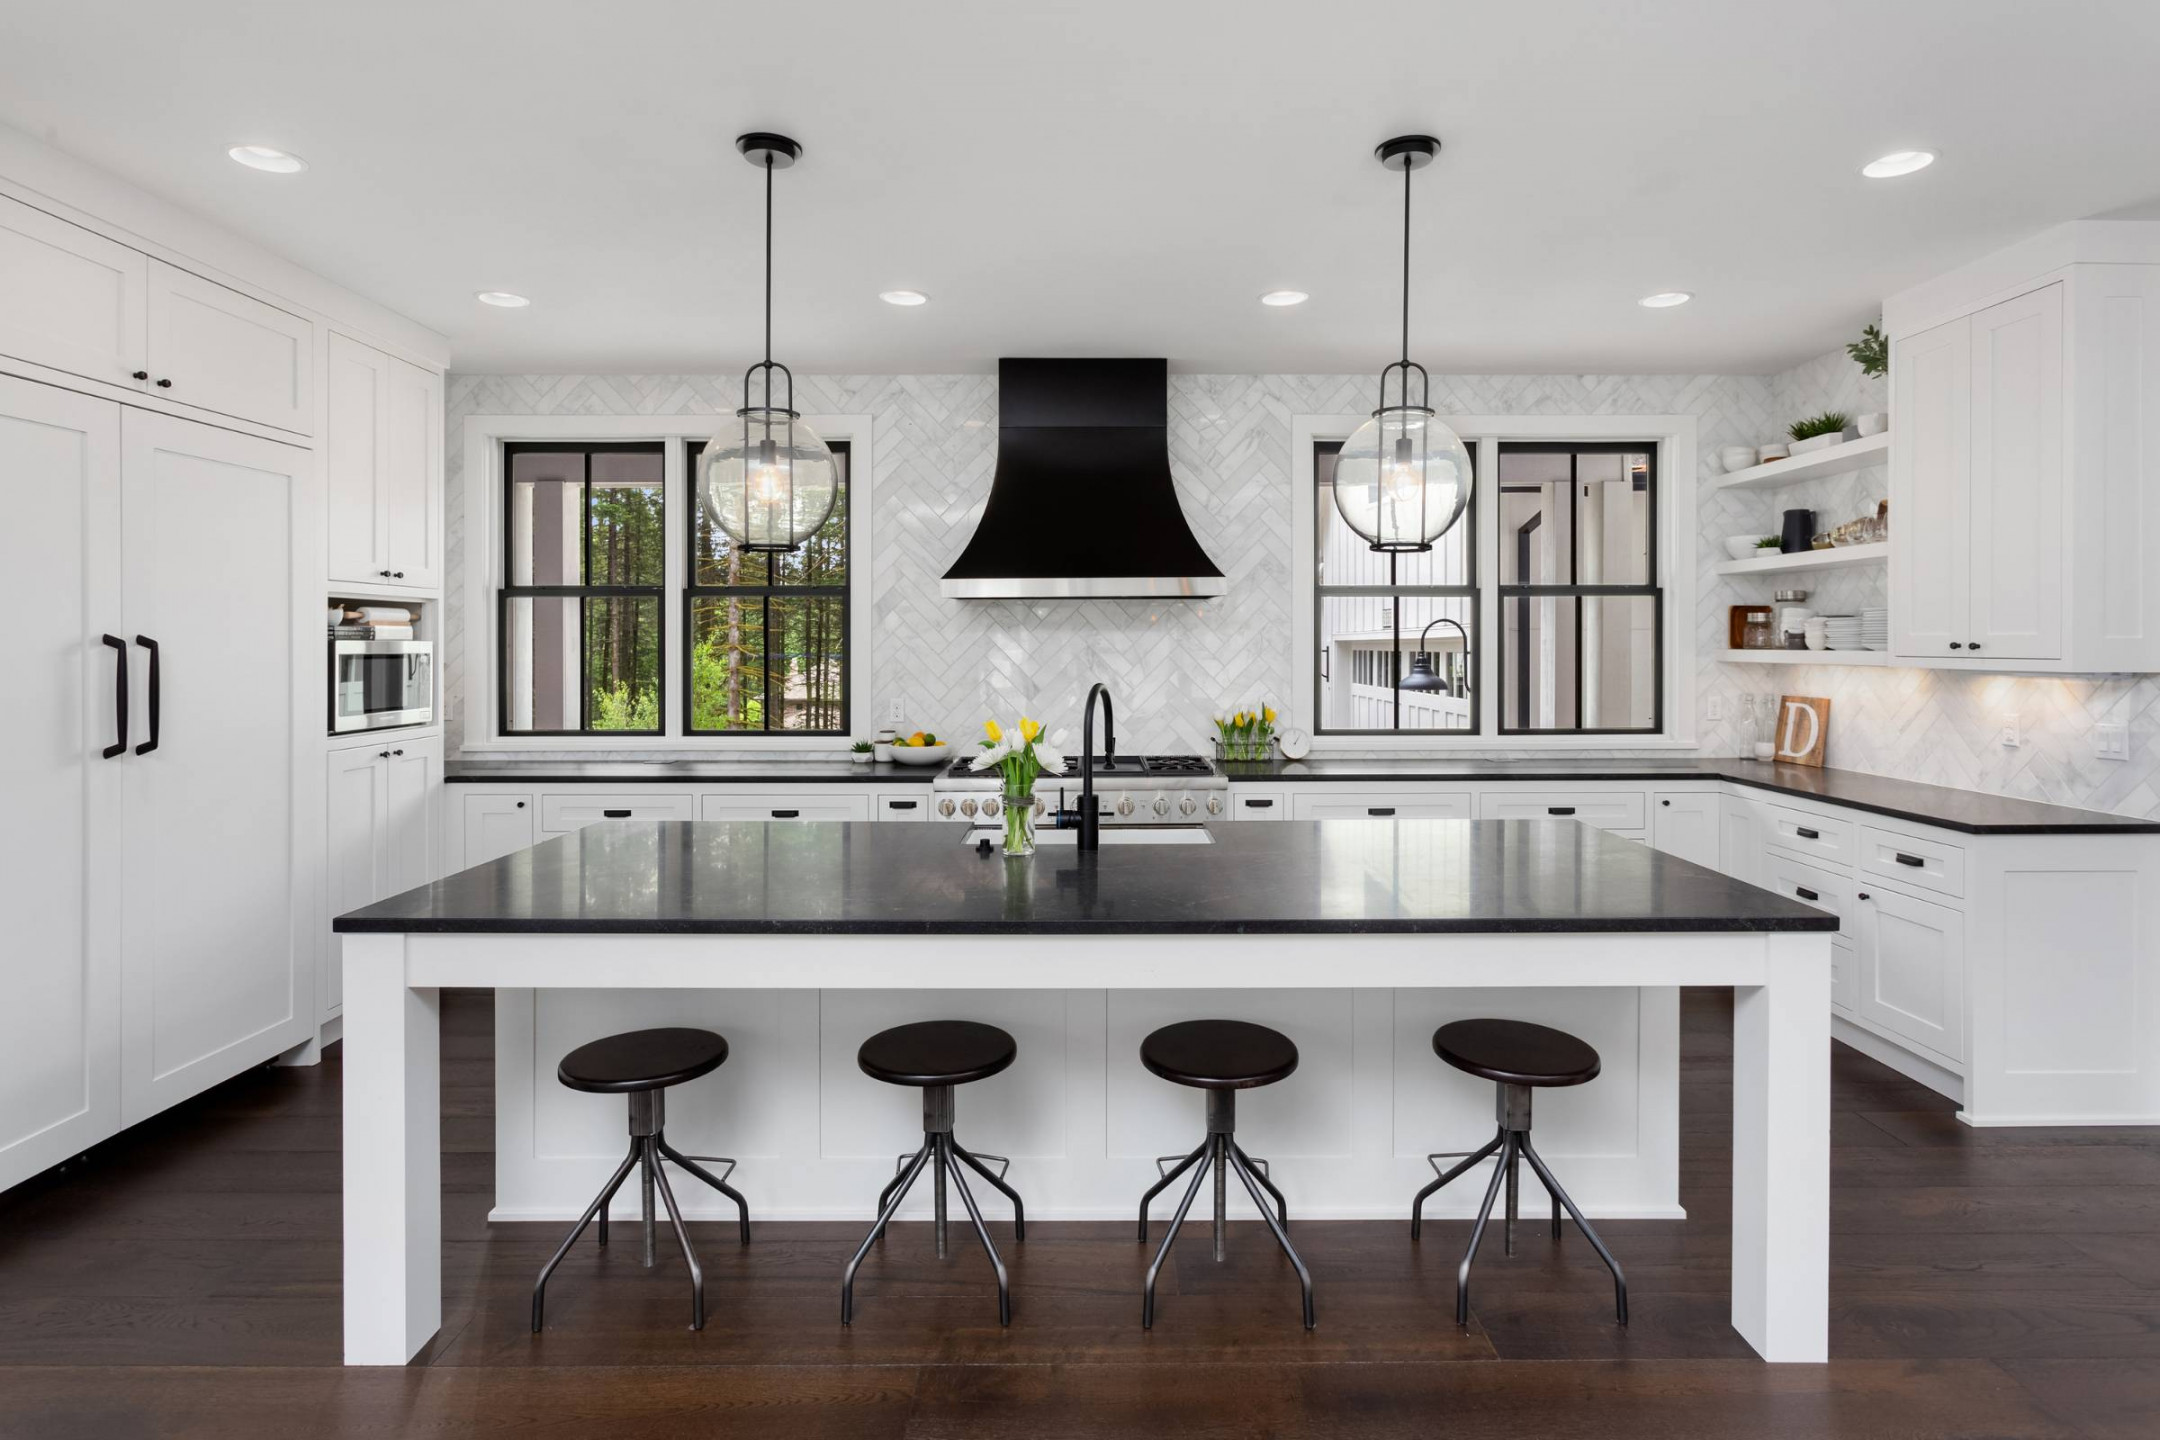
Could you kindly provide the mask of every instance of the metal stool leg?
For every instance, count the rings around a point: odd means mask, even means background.
[[[1559,1184],[1525,1136],[1520,1142],[1522,1152],[1559,1205],[1563,1205],[1613,1276],[1616,1295],[1616,1311],[1618,1323],[1624,1327],[1629,1323],[1626,1284],[1623,1271],[1594,1229],[1589,1224],[1571,1198]]]
[[[1471,1152],[1456,1165],[1443,1173],[1439,1172],[1436,1161],[1446,1155],[1428,1155],[1428,1162],[1433,1164],[1437,1178],[1420,1190],[1414,1198],[1410,1234],[1413,1241],[1420,1239],[1423,1203],[1433,1194],[1501,1148],[1505,1135],[1503,1130],[1490,1142],[1475,1152]]]
[[[1217,1134],[1213,1139],[1212,1175],[1213,1179],[1213,1208],[1212,1225],[1213,1259],[1220,1264],[1225,1258],[1227,1216],[1227,1186],[1229,1165],[1227,1159],[1227,1136]]]
[[[731,1175],[735,1161],[721,1157],[690,1157],[676,1150],[660,1135],[655,1135],[655,1141],[660,1154],[734,1202],[738,1209],[740,1243],[747,1246],[750,1242],[750,1221],[745,1197],[726,1182],[726,1175],[716,1177],[696,1162],[701,1159],[710,1159],[728,1165],[727,1175]]]
[[[1282,1191],[1274,1184],[1266,1169],[1267,1162],[1250,1157],[1235,1143],[1234,1138],[1229,1141],[1232,1153],[1245,1169],[1254,1176],[1276,1202],[1281,1223],[1287,1225],[1287,1203]]]
[[[1139,1209],[1138,1240],[1144,1244],[1148,1237],[1148,1211],[1151,1201],[1163,1190],[1194,1164],[1200,1161],[1210,1148],[1210,1142],[1203,1143],[1166,1172],[1162,1172],[1158,1182],[1149,1188],[1142,1196]],[[1162,1163],[1163,1156],[1157,1162],[1159,1170]]]
[[[597,1214],[603,1213],[605,1205],[622,1183],[638,1160],[642,1150],[641,1143],[633,1142],[630,1152],[617,1168],[608,1184],[589,1207],[541,1271],[533,1291],[531,1326],[533,1333],[539,1333],[543,1327],[545,1286],[552,1274]]]
[[[841,1303],[841,1320],[843,1325],[851,1324],[853,1287],[856,1274],[864,1258],[883,1233],[914,1181],[928,1161],[935,1144],[934,1138],[926,1136],[924,1144],[900,1179],[900,1184],[881,1208],[872,1230],[852,1257],[844,1270]]]
[[[1195,1172],[1175,1211],[1167,1232],[1146,1274],[1143,1304],[1143,1329],[1152,1328],[1157,1277],[1207,1173],[1208,1162],[1203,1161]],[[1214,1144],[1212,1138],[1200,1148],[1212,1159]]]
[[[964,1169],[956,1162],[945,1166],[994,1269],[998,1290],[998,1306],[1001,1326],[1010,1326],[1011,1304],[1007,1271],[995,1247],[965,1176]],[[936,1137],[941,1150],[948,1152],[957,1149],[949,1132]]]
[[[1511,1257],[1515,1254],[1515,1229],[1518,1216],[1519,1197],[1520,1138],[1517,1134],[1515,1144],[1510,1148],[1506,1166],[1505,1189],[1505,1210],[1503,1232],[1504,1255]]]
[[[942,1138],[933,1136],[934,1228],[935,1255],[940,1259],[946,1258],[948,1245],[947,1184],[947,1157]]]
[[[1000,1175],[995,1175],[983,1164],[984,1159],[1001,1160],[1009,1167],[1010,1161],[998,1156],[977,1156],[953,1140],[950,1147],[953,1154],[960,1162],[977,1171],[981,1176],[1009,1199],[1014,1208],[1014,1238],[1016,1242],[1024,1242],[1025,1233],[1024,1203],[1019,1193]]]
[[[1504,1175],[1513,1157],[1515,1140],[1512,1132],[1506,1132],[1499,1143],[1503,1150],[1476,1217],[1468,1247],[1458,1269],[1457,1324],[1467,1326],[1469,1317],[1469,1280],[1471,1269],[1494,1204],[1502,1185]]]
[[[609,1212],[614,1198],[628,1174],[628,1164],[624,1168],[619,1169],[607,1188],[603,1190],[596,1217],[597,1244],[604,1249],[609,1243]]]
[[[1316,1324],[1312,1283],[1309,1271],[1289,1240],[1284,1227],[1277,1219],[1263,1196],[1256,1177],[1245,1160],[1242,1152],[1224,1136],[1224,1142],[1231,1163],[1235,1167],[1247,1190],[1284,1253],[1292,1263],[1300,1280],[1302,1295],[1303,1326],[1310,1331]]]
[[[691,1276],[693,1296],[691,1330],[702,1330],[704,1323],[704,1301],[702,1268],[685,1226],[675,1197],[661,1165],[658,1140],[655,1136],[646,1138],[645,1145],[648,1153],[649,1173],[663,1203],[684,1255]]]

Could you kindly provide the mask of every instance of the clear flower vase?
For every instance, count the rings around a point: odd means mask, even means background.
[[[1003,853],[1008,856],[1025,856],[1035,854],[1037,821],[1035,802],[1032,791],[1015,792],[1007,790],[1002,797],[1002,812],[1004,820]]]

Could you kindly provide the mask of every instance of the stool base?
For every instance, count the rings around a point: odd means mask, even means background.
[[[1278,1244],[1297,1272],[1301,1287],[1303,1325],[1311,1330],[1316,1323],[1311,1274],[1287,1237],[1287,1205],[1284,1196],[1265,1173],[1266,1163],[1248,1156],[1234,1140],[1235,1090],[1208,1090],[1208,1136],[1201,1146],[1183,1158],[1144,1193],[1139,1206],[1138,1239],[1144,1244],[1148,1237],[1148,1208],[1153,1199],[1187,1170],[1196,1168],[1145,1277],[1142,1328],[1152,1328],[1157,1279],[1204,1178],[1214,1174],[1213,1209],[1214,1259],[1225,1258],[1227,1179],[1234,1171],[1255,1203]],[[1158,1166],[1172,1157],[1161,1157]]]

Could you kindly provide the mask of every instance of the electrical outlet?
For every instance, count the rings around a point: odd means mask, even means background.
[[[2099,758],[2118,761],[2126,761],[2131,757],[2127,725],[2103,723],[2095,726],[2095,749]]]
[[[1722,696],[1714,694],[1707,698],[1705,710],[1705,718],[1711,722],[1721,722],[1724,718],[1724,705]]]
[[[2022,744],[2020,717],[2017,712],[2005,712],[1999,716],[1999,744],[2005,748],[2019,748]]]
[[[898,698],[888,701],[887,723],[894,726],[902,724],[904,719],[904,715],[902,702]]]

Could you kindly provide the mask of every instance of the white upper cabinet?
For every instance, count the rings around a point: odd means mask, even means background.
[[[440,434],[442,394],[440,376],[334,332],[329,338],[325,449],[328,469],[328,579],[367,586],[438,587],[441,579],[442,478]]]
[[[0,355],[118,386],[141,388],[147,381],[146,334],[148,257],[143,253],[18,202],[0,196]]]
[[[1970,610],[1965,650],[1998,659],[2053,660],[2062,657],[2064,464],[2063,443],[2064,386],[2062,289],[2055,285],[1981,311],[1971,321],[1972,413],[1970,451]]]
[[[1892,369],[1897,428],[1891,448],[1891,580],[1896,652],[1902,656],[1949,656],[1952,642],[1962,647],[1968,624],[1970,507],[1967,502],[1971,406],[1970,321],[1962,318],[1898,343]]]
[[[309,320],[155,259],[149,261],[148,320],[150,386],[167,399],[301,434],[313,433],[313,325]]]

